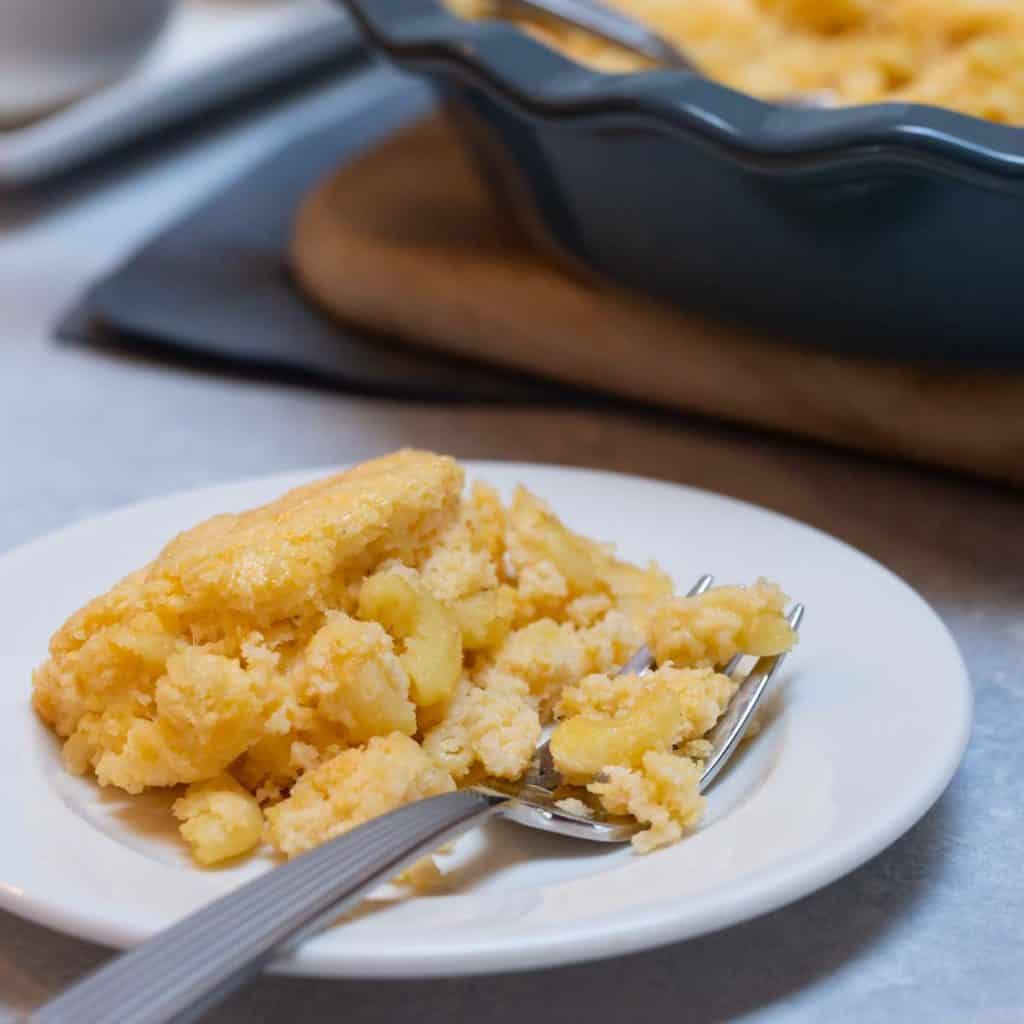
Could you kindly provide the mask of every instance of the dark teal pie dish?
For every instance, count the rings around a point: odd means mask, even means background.
[[[1024,131],[925,105],[892,104],[836,109],[809,109],[768,104],[681,70],[611,75],[584,68],[503,22],[467,22],[448,12],[438,0],[342,0],[371,45],[399,66],[431,80],[449,103],[494,188],[531,230],[575,266],[678,306],[755,326],[777,336],[850,354],[989,366],[1024,363]]]

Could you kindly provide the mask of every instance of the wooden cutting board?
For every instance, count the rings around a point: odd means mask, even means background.
[[[843,357],[798,347],[676,311],[613,286],[573,276],[541,255],[497,208],[448,122],[439,116],[415,126],[323,180],[306,199],[296,218],[291,256],[295,277],[306,295],[337,318],[422,346],[544,375],[574,385],[881,454],[920,461],[1024,485],[1024,372],[926,369]]]

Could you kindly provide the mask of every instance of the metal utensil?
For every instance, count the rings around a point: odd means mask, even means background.
[[[596,808],[592,815],[576,814],[558,807],[560,782],[545,743],[521,783],[489,780],[486,784],[418,801],[370,821],[232,891],[106,965],[37,1011],[30,1019],[37,1024],[106,1024],[111,1021],[151,1024],[192,1021],[244,983],[270,961],[332,921],[373,888],[449,840],[497,814],[533,828],[601,842],[625,842],[641,828],[633,819],[611,817]],[[712,747],[699,784],[703,791],[735,751],[764,692],[786,656],[760,658],[740,686],[725,714],[709,737]],[[645,647],[622,670],[639,673],[651,665],[652,655]],[[787,618],[794,630],[799,627],[804,608],[797,604]],[[711,586],[712,577],[702,577],[689,594],[700,594]],[[736,669],[737,658],[726,669]]]
[[[624,12],[609,7],[597,0],[493,0],[499,9],[522,11],[544,15],[585,30],[607,41],[640,54],[661,65],[696,73],[697,67],[675,44],[639,20]]]
[[[623,48],[637,53],[662,66],[699,74],[701,69],[677,45],[628,13],[607,6],[599,0],[491,0],[497,10],[511,14],[518,12],[539,14],[583,30]],[[813,109],[823,109],[837,105],[835,95],[826,89],[783,97],[781,101],[789,106]]]

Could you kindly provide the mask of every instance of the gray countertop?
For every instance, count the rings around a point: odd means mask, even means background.
[[[354,110],[392,79],[378,71],[349,87],[329,86],[147,150],[47,192],[0,202],[0,550],[87,515],[144,497],[255,474],[364,458],[412,442],[469,457],[537,460],[613,469],[681,481],[763,504],[825,529],[878,558],[909,581],[939,610],[962,648],[975,686],[977,719],[963,768],[933,810],[903,840],[850,876],[788,908],[716,935],[608,962],[512,976],[416,982],[350,982],[265,978],[210,1015],[215,1022],[344,1020],[350,1024],[416,1019],[421,1024],[461,1022],[674,1020],[843,1021],[1018,1021],[1024,1018],[1024,824],[1021,794],[1024,759],[1024,494],[679,417],[613,411],[415,405],[281,386],[56,343],[53,325],[87,282],[111,267],[140,241],[271,149],[351,104]],[[107,951],[0,913],[0,1009],[28,1010],[109,955]]]

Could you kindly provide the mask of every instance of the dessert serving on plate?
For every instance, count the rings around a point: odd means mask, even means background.
[[[397,806],[489,777],[513,780],[524,775],[547,723],[555,723],[550,746],[556,767],[586,801],[649,826],[633,839],[639,851],[675,841],[702,813],[698,784],[706,735],[728,703],[737,684],[717,670],[737,654],[770,655],[789,649],[796,636],[782,614],[786,596],[772,583],[718,587],[694,598],[676,596],[671,580],[656,565],[637,566],[618,559],[609,547],[574,533],[537,497],[521,487],[507,504],[483,481],[464,492],[463,471],[453,458],[403,450],[291,491],[275,501],[241,514],[219,515],[174,538],[152,561],[74,614],[52,638],[49,658],[34,674],[34,707],[61,738],[66,768],[132,794],[151,787],[183,787],[173,810],[198,862],[207,866],[246,853],[265,840],[284,855],[295,855]],[[613,674],[646,643],[659,667],[645,676]]]

